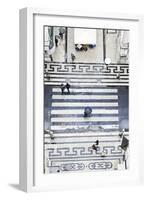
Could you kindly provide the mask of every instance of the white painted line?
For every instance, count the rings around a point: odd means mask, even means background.
[[[120,80],[116,79],[108,79],[106,80],[102,79],[101,82],[104,83],[102,82],[106,83],[107,81],[107,83],[112,82],[128,82],[128,80],[118,79]]]
[[[58,142],[61,143],[72,142],[70,143],[75,142],[79,142],[77,143],[81,142],[81,143],[86,141],[87,142],[93,142],[93,145],[97,139],[98,140],[101,142],[106,141],[110,140],[108,141],[112,141],[117,140],[117,142],[120,138],[119,135],[115,136],[104,137],[100,137],[97,135],[98,136],[88,137],[84,136],[86,137],[78,137],[80,138],[76,137],[72,138],[73,137],[69,138],[64,138],[66,137],[60,138],[55,138],[55,142],[58,143]],[[49,142],[50,144],[51,140],[49,137],[45,139],[45,142]]]
[[[88,83],[94,82],[92,83],[97,83],[98,79],[84,79],[81,78],[77,79],[71,79],[70,78],[70,83],[74,82],[72,83],[76,82],[77,83],[80,82],[78,83],[83,82],[88,82],[86,83],[90,82]],[[50,80],[49,78],[49,81],[54,82],[64,82],[69,81],[69,79],[55,79],[51,78]]]
[[[80,107],[84,107],[88,106],[97,107],[97,106],[102,107],[111,107],[109,106],[113,107],[117,107],[118,106],[118,102],[98,102],[94,103],[88,102],[79,102],[81,103],[77,102],[53,102],[52,105],[52,107],[57,107],[55,106],[60,107],[64,107],[62,106],[67,107],[76,107],[74,106]]]
[[[46,149],[48,152],[49,148],[53,149],[52,148],[56,149],[57,148],[61,148],[68,147],[69,149],[69,144],[47,144],[46,143],[45,148],[48,148]],[[74,143],[72,144],[71,142],[70,147],[70,148],[75,147],[83,147],[83,143],[80,143],[76,144],[78,143]],[[116,146],[116,149],[119,143],[120,145],[120,142],[116,142],[114,143],[112,142],[108,143],[112,145],[110,146]],[[90,147],[91,146],[93,145],[90,143],[85,143],[84,146],[86,148]],[[101,144],[101,149],[103,146],[107,146],[109,144],[106,142]],[[78,157],[80,158],[78,154],[76,159],[77,161]],[[75,155],[72,156],[75,157]],[[63,158],[66,159],[66,157]],[[72,157],[71,155],[70,157]],[[83,161],[83,158],[82,159]]]
[[[68,79],[72,78],[70,79],[74,78],[85,79],[89,78],[90,79],[105,78],[112,78],[112,79],[116,77],[118,75],[112,76],[113,75],[109,75],[105,76],[107,75],[95,74],[91,75],[85,74],[87,75],[82,75],[78,74],[76,75],[70,74],[72,75],[65,74],[67,75],[57,74],[50,74],[47,76],[44,77],[55,78],[62,78],[66,79],[66,78]],[[126,76],[122,76],[123,77],[128,78],[127,74]],[[120,77],[121,78],[121,74]]]
[[[103,89],[91,88],[93,89],[80,88],[82,89],[78,88],[77,89],[75,88],[71,88],[71,91],[74,92],[84,92],[99,93],[108,93],[106,92],[111,93],[116,93],[119,91],[116,89],[102,88]],[[61,92],[61,89],[59,88],[53,88],[52,91],[55,92]]]
[[[64,133],[54,133],[54,135],[56,138],[61,137],[82,137],[80,136],[85,137],[99,137],[101,134],[101,136],[106,135],[108,136],[106,137],[105,138],[109,137],[108,138],[112,136],[113,135],[118,135],[121,133],[118,131],[108,132],[104,132],[100,131],[102,132],[85,132],[71,133],[72,132]],[[123,135],[125,136],[127,134],[128,136],[129,132],[125,132]],[[49,135],[45,134],[44,137],[50,137]]]
[[[101,76],[93,78],[87,79],[82,78],[84,77],[80,78],[76,77],[76,79],[68,78],[60,78],[56,79],[54,78],[50,78],[50,79],[46,77],[45,78],[46,81],[55,82],[61,82],[59,83],[64,82],[70,81],[72,83],[82,83],[80,82],[87,83],[92,83],[90,82],[96,83],[101,81],[102,82],[108,82],[106,81],[111,82],[122,82],[120,81],[125,82],[126,82],[129,80],[127,79],[128,80],[124,79],[119,78],[121,79],[116,79],[115,75],[114,77],[110,76],[112,77],[99,77]]]
[[[46,82],[47,81],[54,82],[65,82],[70,81],[70,83],[82,83],[80,82],[87,83],[92,83],[90,82],[96,83],[100,81],[101,79],[102,83],[104,81],[109,81],[110,80],[110,82],[121,81],[121,80],[122,79],[118,80],[114,77],[112,77],[112,79],[103,79],[100,77],[98,77],[94,79],[95,78],[87,79],[80,78],[78,79],[71,79],[73,78],[67,79],[69,78],[65,79],[58,79],[60,78],[56,79],[51,78],[49,79],[45,77]],[[125,80],[123,81],[127,81],[129,80]]]
[[[128,82],[128,80],[126,80],[118,79],[120,80],[116,79],[100,79],[102,80],[98,79],[93,80],[91,79],[92,80],[81,79],[77,80],[79,79],[75,80],[77,79],[73,80],[75,79],[70,79],[70,83],[73,84],[77,83],[80,84],[87,84],[85,85],[93,83],[92,84],[102,83],[106,83],[113,82],[111,83],[120,82]],[[58,84],[64,83],[68,80],[66,79],[61,79],[51,80],[53,79],[49,80],[45,78],[45,81],[51,81],[49,82],[57,84],[60,83]]]
[[[77,129],[77,130],[81,128],[85,128],[86,130],[86,127],[88,128],[87,124],[86,126],[83,125],[84,126],[80,125],[82,126],[73,125],[69,126],[71,125],[65,126],[66,125],[60,126],[54,125],[56,126],[51,126],[51,130],[62,130],[73,129]],[[112,125],[99,125],[101,126],[94,125],[91,127],[95,129],[95,127],[98,132],[100,126],[100,131],[101,129],[101,128],[108,129],[118,129],[119,127],[119,125],[114,125],[110,124]]]
[[[90,116],[92,117],[76,117],[68,118],[70,117],[64,118],[66,117],[62,118],[63,117],[59,118],[51,118],[51,122],[110,122],[119,121],[119,118],[117,117],[94,117]]]
[[[58,114],[56,115],[62,114],[60,115],[67,114],[83,114],[84,110],[85,109],[73,109],[71,110],[51,110],[51,114]],[[92,112],[94,114],[118,114],[118,110],[116,109],[117,110],[113,110],[99,109],[93,109]]]
[[[101,83],[103,82],[97,83],[83,83],[85,84],[81,83],[72,83],[72,86],[81,87],[86,87],[101,86],[117,86],[121,85],[126,86],[129,84],[127,80],[127,82],[122,81],[124,82],[119,82],[118,84],[118,81],[114,81],[116,82],[108,83]],[[62,82],[59,83],[59,82],[54,83],[56,82],[44,82],[45,85],[47,85],[60,86]]]
[[[94,99],[99,100],[106,100],[111,99],[109,100],[113,99],[111,100],[117,100],[118,98],[118,96],[116,95],[52,95],[52,99],[73,99],[73,100],[77,99],[82,100],[87,100],[85,99],[90,100],[96,100]]]

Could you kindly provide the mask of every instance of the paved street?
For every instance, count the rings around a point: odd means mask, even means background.
[[[128,138],[128,78],[126,82],[122,82],[125,86],[120,86],[115,76],[111,74],[108,76],[103,73],[102,77],[106,77],[104,79],[99,76],[100,80],[111,82],[111,86],[103,86],[102,82],[97,82],[98,73],[93,71],[89,76],[88,72],[84,74],[77,72],[71,73],[71,69],[64,75],[65,68],[63,66],[62,69],[59,73],[57,68],[55,68],[55,73],[50,71],[49,80],[46,76],[45,88],[45,129],[49,129],[54,134],[54,139],[51,139],[49,134],[45,134],[45,157],[46,173],[73,171],[87,171],[94,170],[91,163],[96,163],[95,170],[100,170],[107,169],[105,170],[120,169],[118,168],[124,169],[123,158],[123,150],[119,147],[121,144],[121,139],[119,135],[122,129],[125,129],[125,134]],[[70,94],[62,94],[60,86],[61,82],[66,84],[66,80],[70,81],[71,86],[70,90]],[[92,108],[92,114],[90,117],[84,118],[84,108],[88,106]],[[92,146],[98,139],[100,143],[98,151],[93,150]],[[106,153],[105,157],[101,156],[102,152]],[[117,86],[112,84],[118,84]],[[49,66],[54,66],[50,64]],[[123,79],[119,82],[123,81]]]

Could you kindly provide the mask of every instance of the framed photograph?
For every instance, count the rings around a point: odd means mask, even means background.
[[[100,13],[94,13],[55,11],[49,11],[45,9],[39,9],[25,8],[20,11],[20,188],[26,192],[62,189],[85,188],[114,185],[142,184],[143,180],[143,128],[140,120],[141,112],[136,96],[140,90],[140,71],[143,70],[142,58],[143,39],[143,20],[142,16]]]

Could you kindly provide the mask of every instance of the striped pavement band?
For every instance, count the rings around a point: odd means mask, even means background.
[[[61,115],[59,114],[63,115],[64,114],[65,115],[72,114],[70,115],[75,114],[77,115],[78,114],[83,114],[83,109],[78,109],[66,110],[66,114],[65,112],[63,113],[63,110],[57,109],[59,110],[51,110],[51,114]],[[103,109],[93,109],[92,113],[95,114],[118,114],[118,109],[109,110]]]
[[[52,107],[57,107],[55,106],[60,107],[64,107],[62,106],[67,107],[72,107],[76,106],[81,107],[91,106],[92,104],[92,107],[107,107],[111,106],[114,107],[118,107],[118,102],[111,102],[113,103],[109,102],[111,103],[107,102],[103,102],[93,103],[91,104],[90,102],[86,103],[72,102],[73,103],[69,102],[56,102],[58,103],[54,102],[52,103]]]
[[[91,117],[93,116],[85,118],[84,117],[78,118],[76,117],[72,118],[66,117],[68,118],[61,118],[63,117],[59,118],[53,118],[52,116],[51,121],[52,122],[98,122],[96,121],[103,122],[111,122],[120,120],[117,118],[119,117]]]
[[[104,78],[98,77],[99,78],[91,79],[69,79],[70,82],[73,83],[77,82],[78,83],[83,83],[81,82],[88,83],[97,83],[101,78],[102,80],[100,81],[104,82],[102,81],[107,82],[107,81],[110,82],[116,82],[116,79],[114,79],[111,77]],[[67,79],[62,79],[48,78],[50,79],[46,78],[45,77],[45,81],[55,82],[59,82],[60,83],[68,81],[69,80]],[[128,82],[128,80],[127,80],[125,78],[121,79],[120,81],[121,82],[122,79],[122,83],[123,82]]]
[[[65,99],[63,100],[68,99],[72,99],[70,100],[78,99],[82,100],[84,97],[84,101],[86,99],[92,100],[97,99],[95,100],[99,99],[97,100],[113,99],[118,99],[118,96],[116,95],[83,95],[85,96],[81,95],[52,95],[52,99]]]
[[[79,78],[80,79],[90,79],[105,78],[103,79],[110,78],[116,78],[117,75],[115,74],[116,75],[102,74],[98,74],[88,75],[72,74],[53,74],[49,73],[49,75],[46,75],[45,78],[55,78],[59,80],[60,80],[60,78],[66,79],[70,78],[71,79],[75,78],[75,79]],[[120,76],[122,79],[125,78],[127,79],[128,77],[128,75],[120,75]]]
[[[122,86],[120,85],[125,86],[129,85],[128,84],[128,82],[120,81],[116,82],[116,80],[114,83],[112,82],[109,83],[108,81],[106,82],[102,81],[104,82],[90,83],[86,83],[88,82],[82,83],[72,83],[72,86],[81,87],[87,87],[87,86],[92,88],[94,87],[98,88],[96,87],[103,86]],[[58,82],[46,82],[43,84],[48,85],[55,86],[59,86],[61,85],[61,81],[60,83]]]
[[[117,93],[118,91],[118,89],[103,88],[96,88],[90,89],[92,88],[88,89],[90,88],[71,88],[71,91],[74,92],[84,92],[82,93],[89,92],[93,94],[96,93]],[[53,94],[55,92],[61,92],[61,89],[59,88],[53,88],[52,90]]]
[[[51,124],[51,130],[63,130],[68,129],[66,130],[71,129],[77,129],[77,130],[81,128],[83,128],[83,126],[78,126],[76,123],[75,125],[61,126],[59,125],[58,127],[57,125],[53,126]],[[118,123],[117,125],[115,124],[116,125],[108,124],[106,125],[101,125],[100,128],[107,129],[118,129],[119,127]],[[95,127],[98,129],[99,127],[96,125]],[[94,129],[94,126],[93,127]]]

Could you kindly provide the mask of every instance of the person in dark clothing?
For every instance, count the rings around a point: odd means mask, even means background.
[[[65,93],[65,89],[67,89],[67,93],[70,94],[70,87],[71,87],[69,83],[67,82],[65,86],[63,83],[62,83],[60,87],[61,89],[62,94],[64,94]]]
[[[92,108],[90,107],[85,107],[84,112],[84,117],[90,117],[92,112]]]
[[[59,35],[61,39],[62,41],[63,39],[63,34],[65,33],[60,32]]]
[[[57,48],[58,46],[58,39],[56,35],[55,37],[55,44]]]
[[[70,93],[70,84],[67,82],[65,86],[67,90],[68,93]]]
[[[119,73],[116,77],[116,79],[120,80],[120,75]]]
[[[62,83],[60,87],[61,88],[61,92],[63,95],[65,88],[64,83],[63,85]]]
[[[63,27],[61,27],[59,31],[59,35],[61,39],[62,40],[63,40],[63,36],[66,32],[66,29]]]
[[[92,145],[92,149],[97,151],[99,148],[99,140],[97,140],[96,139],[95,144]]]
[[[53,62],[53,58],[52,55],[49,55],[49,57],[51,61],[52,62]]]
[[[129,140],[124,136],[123,136],[121,145],[119,146],[125,151],[126,151],[129,145]]]

